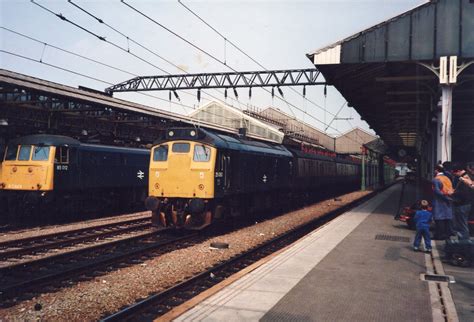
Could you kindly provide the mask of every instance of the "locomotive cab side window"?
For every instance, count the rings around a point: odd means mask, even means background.
[[[56,147],[55,159],[55,163],[58,163],[65,164],[69,163],[69,149],[66,147]]]
[[[16,160],[18,148],[18,146],[14,145],[9,145],[7,148],[5,156],[5,161],[12,161]]]
[[[26,146],[21,146],[18,155],[18,161],[27,161],[30,159],[31,149],[31,145],[24,145]]]
[[[190,144],[188,143],[174,143],[172,146],[172,152],[177,153],[188,153],[190,150]]]
[[[162,145],[155,147],[155,148],[153,152],[153,161],[167,161],[168,153],[168,145]]]
[[[33,150],[32,160],[35,161],[45,161],[49,159],[50,149],[50,147],[47,147],[35,146]]]
[[[210,153],[211,153],[209,148],[203,145],[195,145],[194,150],[193,162],[194,161],[199,162],[208,162],[210,159]]]

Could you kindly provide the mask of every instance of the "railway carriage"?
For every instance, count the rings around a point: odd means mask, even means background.
[[[149,174],[149,195],[146,200],[146,207],[153,211],[154,225],[184,227],[194,229],[201,229],[224,217],[249,216],[257,212],[273,208],[282,209],[289,204],[301,203],[312,198],[319,193],[343,187],[347,190],[356,187],[360,182],[360,166],[357,162],[332,155],[321,155],[308,150],[302,151],[280,144],[248,140],[240,137],[234,137],[199,128],[178,128],[168,130],[162,139],[156,142],[151,154]]]
[[[2,176],[0,182],[0,189],[7,199],[7,212],[12,221],[20,217],[37,218],[47,215],[48,211],[64,217],[70,216],[74,213],[100,212],[106,210],[122,210],[142,204],[146,196],[149,150],[85,144],[70,137],[51,135],[32,135],[13,140],[8,143],[2,167]]]

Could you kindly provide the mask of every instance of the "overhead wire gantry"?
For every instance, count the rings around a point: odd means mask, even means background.
[[[311,85],[326,85],[326,82],[318,82],[317,79],[320,73],[317,69],[303,69],[260,71],[234,72],[214,73],[185,74],[171,75],[149,76],[139,76],[107,88],[105,92],[112,93],[116,92],[145,91],[157,91],[168,90],[172,91],[190,89],[223,88],[262,87],[302,86]]]

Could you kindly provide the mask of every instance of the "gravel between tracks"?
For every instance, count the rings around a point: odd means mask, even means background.
[[[24,228],[20,230],[14,230],[0,233],[0,242],[2,242],[30,237],[33,237],[63,232],[65,231],[79,229],[114,223],[126,220],[137,219],[149,217],[151,218],[151,211],[144,211],[135,213],[110,217],[104,218],[94,219],[73,223],[67,224],[46,226],[31,228]]]
[[[21,302],[12,307],[0,310],[0,320],[11,321],[32,321],[36,320],[59,321],[92,321],[97,320],[105,314],[117,311],[123,306],[132,304],[139,299],[147,297],[151,293],[156,293],[235,255],[324,214],[347,203],[362,197],[370,192],[358,191],[341,196],[339,202],[331,199],[318,203],[228,234],[212,238],[200,244],[184,249],[177,250],[147,261],[111,272],[88,281],[78,283],[51,293],[42,294],[33,299]],[[209,244],[216,241],[229,243],[230,248],[225,250],[210,250]],[[35,310],[37,304],[41,305],[41,310]]]

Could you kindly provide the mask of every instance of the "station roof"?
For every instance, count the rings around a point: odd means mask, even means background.
[[[228,133],[238,134],[235,128],[195,119],[191,117],[165,111],[158,108],[135,103],[109,96],[102,92],[84,88],[76,88],[17,73],[0,68],[0,96],[2,103],[0,107],[0,134],[4,137],[10,138],[37,133],[62,134],[78,138],[85,142],[114,144],[142,145],[154,142],[161,131],[171,126],[195,125]]]
[[[391,148],[419,149],[424,144],[432,131],[433,121],[441,94],[438,77],[435,73],[440,63],[440,57],[457,56],[458,71],[464,68],[459,74],[453,91],[453,152],[474,151],[474,115],[473,111],[474,89],[474,41],[474,0],[432,0],[390,19],[307,55],[323,75],[328,83],[336,87],[348,102]]]
[[[217,124],[236,129],[242,128],[246,128],[246,136],[259,138],[274,142],[280,143],[283,141],[284,133],[280,131],[276,128],[254,118],[231,106],[218,102],[212,101],[192,112],[189,116],[194,119]]]

